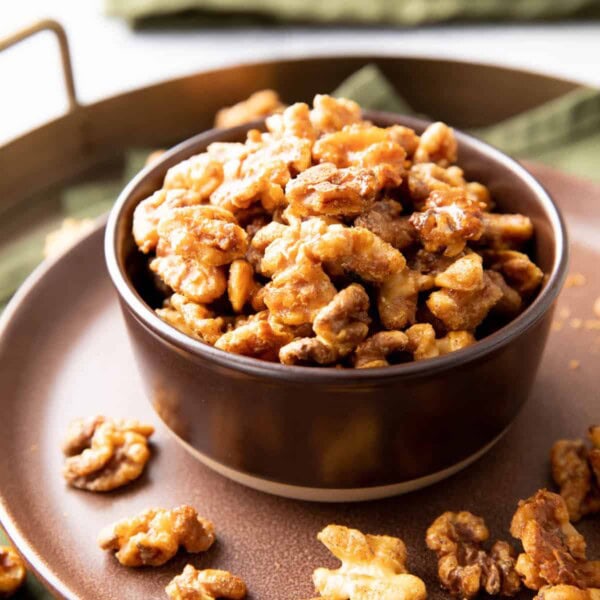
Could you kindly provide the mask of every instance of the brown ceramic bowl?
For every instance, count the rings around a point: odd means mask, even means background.
[[[544,286],[530,306],[512,322],[467,348],[438,358],[376,369],[354,370],[285,366],[227,353],[186,336],[158,318],[152,310],[162,301],[148,274],[145,258],[138,252],[131,233],[132,215],[137,204],[159,187],[168,168],[203,150],[214,141],[242,141],[248,128],[262,126],[261,121],[227,130],[212,130],[193,137],[167,152],[159,161],[137,175],[123,191],[111,213],[106,230],[105,249],[109,272],[116,288],[147,394],[162,420],[196,457],[222,474],[244,484],[279,495],[312,500],[343,501],[378,498],[417,489],[448,476],[477,459],[501,437],[529,396],[549,331],[554,303],[563,283],[567,262],[566,233],[562,218],[547,192],[522,166],[499,151],[458,131],[459,163],[468,177],[487,184],[502,211],[526,213],[534,223],[536,235],[532,248],[537,262],[547,275]],[[364,116],[379,125],[405,124],[420,132],[428,123],[390,113],[368,112]]]

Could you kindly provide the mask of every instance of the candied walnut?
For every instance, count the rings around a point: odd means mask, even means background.
[[[136,479],[141,475],[150,456],[148,441],[154,430],[152,426],[141,423],[136,420],[115,420],[100,416],[92,418],[74,420],[69,426],[66,439],[63,443],[63,452],[66,458],[63,468],[63,475],[66,481],[74,487],[91,491],[103,492],[118,488]]]
[[[546,490],[539,490],[535,495],[524,501],[520,501],[511,523],[511,532],[514,537],[521,540],[525,552],[518,557],[516,569],[528,588],[538,589],[547,584],[553,585],[564,584],[585,587],[600,587],[600,561],[586,561],[586,544],[584,538],[570,523],[567,506],[562,497]]]
[[[435,331],[432,325],[428,323],[420,323],[412,326],[405,331],[408,338],[408,349],[413,354],[414,360],[420,360],[440,356],[467,347],[476,341],[472,333],[465,331],[450,331],[446,336],[436,339]]]
[[[402,206],[400,203],[389,198],[385,198],[380,201],[375,202],[370,210],[365,212],[355,219],[354,225],[368,229],[387,243],[400,250],[412,245],[416,240],[416,232],[410,221],[409,216],[401,216]]]
[[[166,284],[174,291],[182,294],[192,301],[201,304],[207,304],[212,302],[223,295],[227,286],[227,281],[222,268],[213,266],[205,266],[194,260],[188,260],[175,254],[167,254],[158,256],[150,262],[150,269],[156,273],[162,280]],[[159,245],[158,253],[161,253]]]
[[[279,359],[282,364],[291,365],[329,365],[338,361],[340,357],[336,348],[325,343],[316,337],[304,337],[292,341],[281,348],[279,352]]]
[[[170,560],[182,546],[188,553],[198,553],[208,550],[215,540],[214,527],[210,521],[200,517],[195,509],[187,504],[169,510],[160,508],[148,509],[137,516],[123,519],[104,529],[99,535],[98,544],[104,550],[114,551],[117,559],[122,565],[130,567],[149,566],[159,566]]]
[[[191,301],[181,294],[173,294],[170,298],[165,301],[163,308],[156,310],[156,314],[162,319],[183,333],[209,344],[213,345],[222,334],[225,324],[223,317],[214,317],[213,313],[203,305]]]
[[[497,249],[508,249],[521,246],[533,236],[533,225],[529,217],[519,214],[504,214],[484,212],[482,216],[483,228],[483,233],[480,239],[480,244]]]
[[[419,144],[420,139],[413,129],[399,125],[394,125],[387,128],[388,136],[390,140],[399,144],[405,151],[408,158],[412,158]]]
[[[442,585],[453,596],[467,599],[475,597],[482,589],[492,595],[513,596],[520,590],[521,583],[515,568],[515,552],[507,542],[497,541],[488,553],[482,548],[482,544],[489,538],[489,532],[483,519],[467,511],[443,513],[431,524],[426,533],[426,543],[429,549],[435,551],[438,557],[438,576]]]
[[[384,327],[391,330],[400,329],[415,322],[419,288],[420,274],[408,268],[404,269],[386,279],[378,290],[377,301],[379,317]]]
[[[520,294],[515,289],[508,285],[502,274],[496,271],[488,270],[486,272],[495,285],[499,287],[502,293],[502,296],[498,302],[494,305],[493,310],[494,312],[504,316],[513,317],[517,315],[521,312],[523,305],[523,300]]]
[[[11,546],[0,546],[0,597],[9,597],[13,595],[24,582],[26,575],[26,568],[23,560]]]
[[[330,225],[325,233],[315,238],[308,248],[309,253],[326,264],[344,272],[353,273],[365,281],[377,283],[383,282],[393,274],[402,270],[407,265],[404,257],[399,251],[368,230],[361,227],[354,227],[348,228],[341,225]]]
[[[551,458],[552,475],[555,482],[560,489],[560,494],[564,500],[568,510],[571,521],[577,521],[584,515],[600,511],[600,453],[599,426],[592,426],[589,431],[589,436],[593,446],[590,450],[582,440],[557,440],[551,450]]]
[[[553,586],[543,586],[533,600],[600,600],[600,589],[594,588],[581,589],[581,588],[569,585],[557,585]]]
[[[503,276],[508,284],[518,292],[522,296],[530,295],[539,287],[543,279],[543,273],[539,267],[533,263],[529,257],[525,254],[514,250],[487,250],[482,252],[487,268],[500,272]]]
[[[320,265],[315,263],[303,256],[291,266],[273,276],[272,280],[265,286],[264,301],[272,316],[278,321],[286,325],[300,325],[304,323],[312,323],[318,311],[328,304],[336,294],[336,290],[331,281]]]
[[[317,133],[310,120],[310,110],[307,104],[299,102],[292,105],[285,109],[283,113],[270,116],[266,121],[267,129],[276,136],[281,137],[293,137],[305,139],[312,141],[317,137]]]
[[[443,289],[431,293],[426,302],[427,306],[433,315],[441,321],[447,329],[452,331],[463,330],[471,331],[481,324],[489,312],[502,297],[502,292],[485,271],[483,277],[483,288],[472,291],[466,291],[450,289]]]
[[[416,208],[420,210],[424,201],[428,198],[431,193],[436,190],[446,190],[452,188],[463,188],[467,185],[462,171],[459,167],[453,166],[446,169],[434,163],[415,163],[410,168],[407,175],[407,183],[410,196]]]
[[[184,258],[199,261],[205,266],[219,266],[230,263],[237,258],[243,257],[247,249],[247,233],[235,222],[235,218],[230,212],[219,207],[201,205],[175,209],[163,215],[158,224],[158,237],[165,242],[173,253]]]
[[[245,583],[239,578],[227,571],[211,569],[198,570],[188,563],[181,574],[172,579],[165,589],[167,596],[172,600],[214,600],[218,598],[225,598],[235,600],[242,600],[246,595],[247,591]]]
[[[215,344],[216,348],[233,353],[271,361],[277,360],[280,348],[291,341],[292,335],[284,329],[266,318],[269,315],[265,312],[254,315],[245,322],[231,331],[227,332],[220,337]]]
[[[414,163],[435,163],[443,167],[447,167],[452,163],[456,162],[457,158],[457,143],[455,138],[453,129],[441,122],[436,122],[429,125],[421,135],[418,146],[414,154]]]
[[[310,119],[314,127],[321,132],[331,132],[338,131],[347,125],[358,123],[361,119],[361,107],[354,101],[342,98],[335,98],[331,96],[317,94],[313,100],[313,108],[310,112]]]
[[[372,169],[355,167],[339,169],[332,163],[322,163],[306,170],[297,177],[289,182],[286,187],[286,196],[291,214],[298,216],[338,215],[351,217],[359,215],[370,207],[373,203],[376,193],[380,187],[375,173]]]
[[[334,598],[342,600],[367,600],[376,598],[380,600],[424,600],[426,596],[426,589],[422,580],[406,571],[406,547],[401,539],[389,536],[364,534],[358,530],[336,525],[328,525],[318,534],[318,538],[343,565],[337,570],[321,568],[314,570],[313,579],[316,590],[324,598]]]
[[[202,153],[185,160],[170,168],[165,176],[163,188],[166,190],[177,189],[191,190],[197,193],[201,201],[206,201],[222,182],[224,174],[222,164],[208,153]]]
[[[330,302],[317,313],[313,323],[313,328],[316,334],[321,341],[335,348],[340,356],[348,355],[368,334],[370,319],[368,315],[369,303],[369,298],[363,287],[358,284],[352,284],[336,294]]]
[[[464,190],[457,188],[452,188],[445,190],[434,190],[429,196],[426,202],[424,212],[415,212],[410,216],[410,221],[423,245],[426,250],[432,252],[443,251],[446,256],[455,256],[463,251],[468,241],[480,239],[483,229],[480,210],[467,200]]]
[[[484,286],[483,276],[484,274],[481,256],[472,252],[458,258],[443,271],[435,276],[434,283],[438,287],[469,292],[480,290]]]
[[[270,89],[266,89],[255,92],[246,99],[230,107],[223,108],[218,111],[215,117],[215,127],[220,128],[228,128],[243,124],[261,117],[265,117],[271,114],[282,110],[284,106],[281,102],[277,92]]]
[[[390,355],[408,350],[408,337],[404,332],[398,331],[384,331],[375,334],[368,338],[357,347],[354,354],[354,366],[357,368],[375,368],[387,366],[389,365],[388,359]]]
[[[237,259],[230,265],[228,281],[228,296],[234,312],[239,313],[256,292],[259,285],[254,279],[254,270],[251,264],[247,261],[243,259]]]

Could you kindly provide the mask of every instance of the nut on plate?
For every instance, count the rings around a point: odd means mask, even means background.
[[[213,600],[219,598],[224,598],[234,600],[240,600],[244,598],[247,592],[245,583],[238,577],[227,571],[211,569],[199,570],[188,564],[181,574],[172,579],[165,589],[167,596],[172,600]]]
[[[20,588],[24,581],[26,576],[26,568],[23,560],[15,550],[10,546],[0,546],[0,597],[7,598],[11,596]]]
[[[426,534],[426,543],[429,549],[435,551],[438,557],[438,575],[441,585],[453,596],[466,599],[473,598],[483,591],[491,595],[514,596],[521,589],[521,582],[515,568],[516,554],[511,545],[503,541],[496,541],[488,552],[482,545],[489,539],[489,531],[483,519],[467,511],[460,512],[446,512],[439,516],[429,527]]]
[[[126,567],[159,566],[170,560],[182,546],[188,553],[198,553],[208,550],[216,540],[212,522],[199,516],[196,510],[188,505],[183,505],[169,510],[158,508],[149,509],[134,517],[123,519],[106,528],[99,534],[98,543],[103,550],[113,551],[118,561]]]
[[[155,429],[151,426],[132,419],[113,419],[101,416],[91,418],[77,419],[70,423],[62,448],[66,457],[63,468],[63,476],[70,485],[77,488],[98,492],[111,491],[136,479],[141,475],[150,456],[148,440]]]
[[[369,600],[377,598],[379,600],[424,600],[426,596],[426,588],[422,580],[408,572],[406,568],[406,549],[402,540],[394,537],[364,534],[358,530],[336,525],[328,525],[316,537],[342,562],[342,566],[336,570],[321,568],[315,570],[313,576],[315,587],[321,597],[339,600]]]
[[[554,586],[543,586],[533,600],[600,600],[600,589],[596,588],[592,588],[582,589],[578,587],[567,585],[558,585]]]

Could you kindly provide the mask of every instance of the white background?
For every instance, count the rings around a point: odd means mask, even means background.
[[[0,37],[43,17],[54,17],[65,26],[71,44],[77,89],[81,101],[87,102],[153,82],[213,67],[268,58],[329,53],[333,54],[370,53],[438,56],[513,66],[553,74],[600,87],[600,23],[537,24],[523,25],[459,25],[428,27],[410,30],[385,28],[320,28],[314,27],[256,28],[133,31],[123,21],[103,16],[101,0],[0,0]],[[60,113],[66,106],[60,74],[58,52],[49,34],[42,34],[0,55],[0,143],[15,136]]]

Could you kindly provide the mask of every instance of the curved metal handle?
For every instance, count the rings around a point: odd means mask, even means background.
[[[62,67],[65,89],[68,100],[70,112],[76,110],[79,106],[75,88],[71,58],[67,36],[65,31],[61,24],[54,20],[50,19],[43,19],[15,32],[15,33],[0,39],[0,51],[4,50],[21,42],[37,33],[44,31],[50,31],[54,33],[57,39],[61,56]]]

